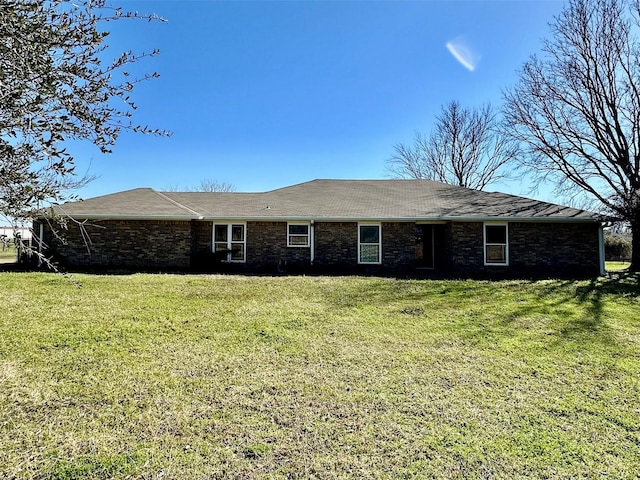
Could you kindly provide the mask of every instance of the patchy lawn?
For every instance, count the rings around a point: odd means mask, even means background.
[[[625,275],[590,281],[429,281],[370,278],[198,276],[173,275],[77,276],[84,286],[80,290],[54,274],[1,273],[0,333],[0,478],[50,479],[167,478],[637,478],[640,453],[640,290],[637,277]]]
[[[12,263],[16,262],[17,258],[17,252],[14,244],[12,242],[2,245],[0,242],[0,263]]]

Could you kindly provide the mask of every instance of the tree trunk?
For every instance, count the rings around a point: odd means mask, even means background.
[[[632,242],[632,246],[631,263],[629,269],[631,271],[636,272],[640,271],[640,211],[636,212],[635,219],[631,223]]]

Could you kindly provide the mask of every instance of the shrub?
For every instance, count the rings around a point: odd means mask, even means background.
[[[616,261],[629,260],[631,259],[632,245],[631,239],[627,237],[616,235],[605,235],[604,243],[605,251],[605,260],[610,261]]]

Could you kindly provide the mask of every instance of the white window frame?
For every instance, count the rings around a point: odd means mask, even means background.
[[[373,265],[382,263],[382,230],[381,223],[362,223],[358,222],[358,241],[357,262],[358,264]],[[361,261],[361,245],[378,245],[378,260],[374,262],[365,262]],[[377,227],[379,232],[378,237],[378,243],[367,243],[365,244],[361,242],[361,227]]]
[[[214,222],[212,230],[212,251],[216,253],[216,243],[223,243],[221,242],[216,242],[215,234],[216,232],[216,226],[226,226],[227,228],[226,250],[232,250],[232,244],[242,244],[243,260],[231,259],[231,253],[227,254],[227,257],[224,261],[228,263],[246,263],[246,251],[247,229],[246,222]],[[232,232],[233,226],[243,226],[243,241],[232,241]]]
[[[483,246],[484,266],[509,266],[509,230],[507,222],[485,222],[483,226]],[[487,228],[492,226],[501,226],[505,227],[505,243],[487,243]],[[493,262],[488,262],[487,257],[487,246],[504,246],[505,250],[505,262],[501,263]]]
[[[310,244],[310,233],[311,227],[309,222],[287,222],[287,247],[298,248],[309,248]],[[289,231],[291,226],[307,226],[307,234],[293,234]],[[290,242],[291,237],[302,237],[306,238],[306,244],[294,244]]]

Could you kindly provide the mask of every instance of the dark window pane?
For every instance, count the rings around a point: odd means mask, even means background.
[[[244,241],[244,226],[242,225],[232,225],[232,241]]]
[[[307,235],[309,226],[307,225],[289,225],[289,234],[292,235]]]
[[[360,226],[360,243],[379,243],[379,226]]]
[[[232,251],[231,255],[231,259],[234,261],[240,261],[244,260],[244,246],[242,243],[236,244],[232,243],[231,249]]]
[[[226,242],[227,240],[227,225],[216,225],[215,228],[215,235],[214,237],[216,242]]]
[[[486,244],[506,244],[506,225],[486,225]]]

